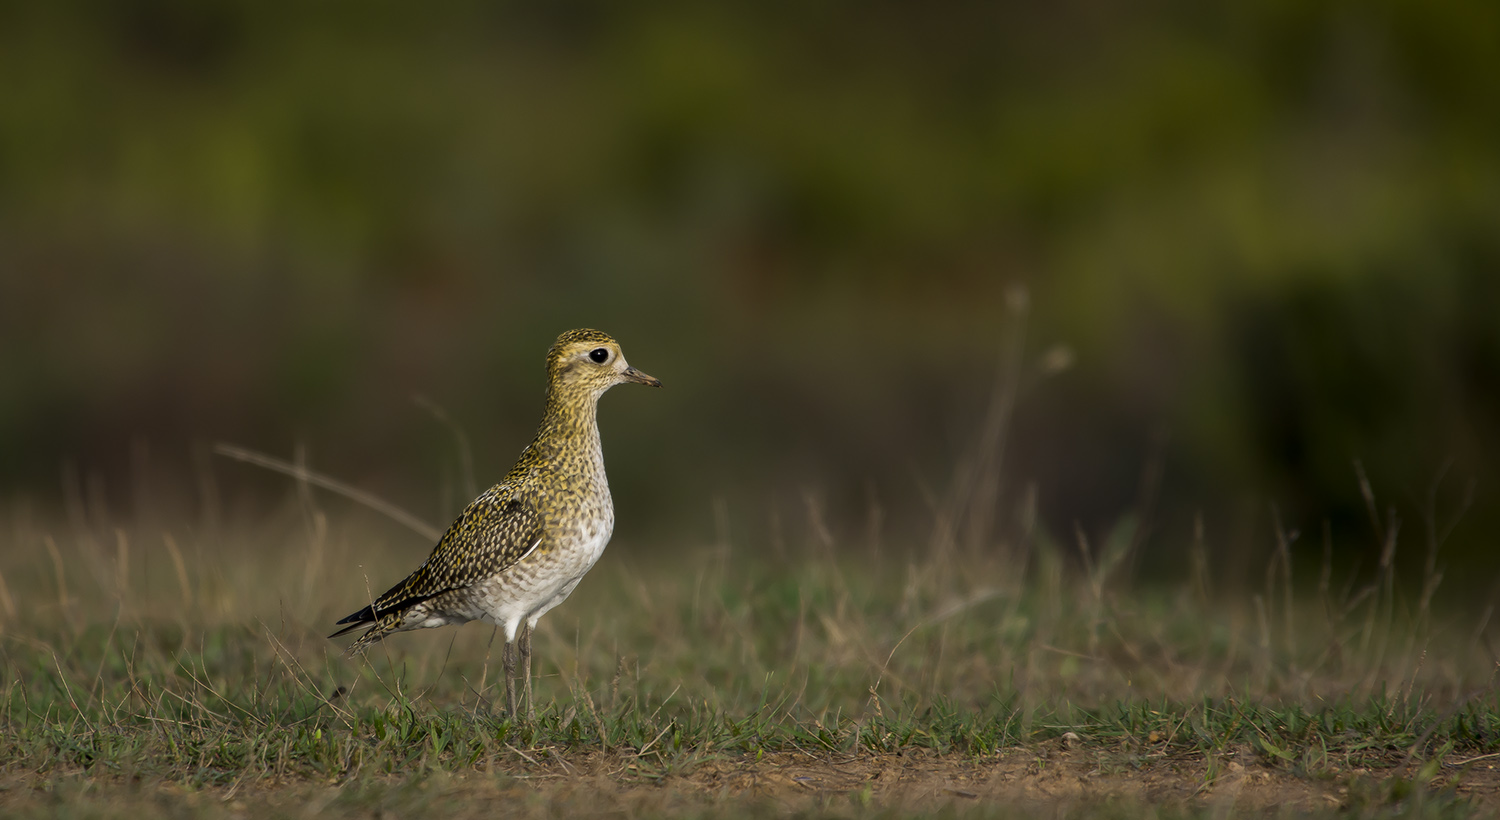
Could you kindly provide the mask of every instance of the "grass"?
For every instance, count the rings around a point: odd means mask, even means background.
[[[495,632],[477,625],[397,636],[353,662],[324,636],[335,618],[407,568],[423,550],[414,542],[354,550],[377,539],[359,514],[335,521],[302,494],[264,523],[221,526],[215,550],[185,529],[156,534],[86,525],[14,526],[4,565],[0,770],[8,814],[110,816],[160,810],[185,816],[315,813],[478,814],[498,806],[520,813],[717,814],[752,800],[754,812],[1007,814],[1028,786],[1055,774],[1094,784],[1036,804],[1134,816],[1142,811],[1221,812],[1229,790],[1247,807],[1269,810],[1280,797],[1244,798],[1246,786],[1297,801],[1303,811],[1343,809],[1361,815],[1492,812],[1500,727],[1491,626],[1485,613],[1434,610],[1432,593],[1407,602],[1386,561],[1370,582],[1337,594],[1329,582],[1294,594],[1283,551],[1273,551],[1265,587],[1243,595],[1216,591],[1205,572],[1178,588],[1137,587],[1123,577],[1128,526],[1096,552],[1085,544],[1073,570],[1061,548],[1035,536],[983,552],[948,545],[938,561],[889,550],[853,555],[826,542],[827,527],[812,528],[795,558],[772,559],[717,545],[657,564],[612,553],[538,633],[538,721],[526,725],[501,714]],[[1137,787],[1166,777],[1155,793]]]

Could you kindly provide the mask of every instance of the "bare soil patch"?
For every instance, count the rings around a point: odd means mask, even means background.
[[[709,764],[682,779],[704,790],[757,795],[783,801],[806,795],[864,794],[870,802],[913,809],[928,808],[958,800],[1032,806],[1110,802],[1228,807],[1253,811],[1280,809],[1314,812],[1349,808],[1351,796],[1378,792],[1383,781],[1412,774],[1397,763],[1385,769],[1326,770],[1310,776],[1259,764],[1247,754],[1227,756],[1214,765],[1201,757],[1152,756],[1058,747],[1007,750],[998,757],[978,760],[918,753],[861,756],[841,761],[800,754],[767,755],[761,762]],[[1430,790],[1451,789],[1493,810],[1500,807],[1500,757],[1467,765],[1455,764],[1428,784]]]
[[[676,774],[653,771],[635,756],[600,753],[534,759],[491,771],[437,772],[422,778],[358,778],[345,783],[267,782],[193,791],[174,783],[85,777],[81,774],[19,777],[0,787],[0,814],[19,817],[63,814],[96,817],[135,816],[146,810],[168,817],[380,817],[442,816],[447,820],[495,816],[543,817],[601,815],[624,818],[725,813],[767,815],[808,812],[854,814],[871,809],[918,815],[941,813],[1057,816],[1104,805],[1125,813],[1163,807],[1189,812],[1270,814],[1288,811],[1304,814],[1362,813],[1381,801],[1393,802],[1391,784],[1413,774],[1398,761],[1377,769],[1331,769],[1309,775],[1258,763],[1247,750],[1217,759],[1111,751],[1057,744],[1011,749],[983,760],[922,752],[827,757],[798,753],[768,753],[760,759],[709,759]],[[1500,811],[1500,756],[1450,762],[1424,789],[1472,800],[1481,815]]]

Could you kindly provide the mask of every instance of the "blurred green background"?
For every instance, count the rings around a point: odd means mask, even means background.
[[[51,0],[0,4],[0,489],[43,506],[84,495],[122,519],[175,509],[192,509],[210,442],[226,440],[286,457],[303,442],[312,465],[441,522],[464,500],[452,434],[411,398],[425,395],[467,431],[481,484],[497,479],[528,439],[540,408],[543,352],[558,332],[581,325],[607,329],[667,390],[619,389],[605,398],[602,422],[620,517],[617,543],[634,552],[725,539],[744,549],[803,542],[815,508],[836,541],[921,544],[955,468],[973,448],[1016,316],[1004,307],[1011,288],[1029,292],[1024,378],[995,507],[1002,526],[1032,483],[1045,529],[1067,543],[1076,524],[1096,539],[1149,498],[1153,524],[1142,572],[1177,573],[1199,512],[1220,571],[1243,569],[1272,548],[1271,503],[1302,536],[1293,552],[1316,563],[1326,520],[1341,561],[1371,569],[1377,551],[1351,462],[1362,459],[1379,500],[1403,518],[1403,561],[1421,564],[1430,513],[1440,531],[1473,486],[1475,503],[1443,549],[1451,585],[1490,588],[1500,505],[1500,5],[1491,0],[1055,3],[352,3]],[[212,459],[223,494],[253,497],[286,481]]]

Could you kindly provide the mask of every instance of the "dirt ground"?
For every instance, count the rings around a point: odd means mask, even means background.
[[[1396,762],[1388,768],[1331,770],[1312,777],[1259,764],[1248,750],[1222,757],[1214,773],[1205,759],[1104,752],[1059,743],[1037,748],[1008,750],[995,758],[980,760],[930,755],[870,755],[837,760],[797,754],[768,755],[759,762],[730,762],[706,764],[683,779],[706,792],[755,795],[796,804],[799,797],[846,794],[870,803],[916,810],[952,802],[999,803],[1040,808],[1050,805],[1112,803],[1213,807],[1245,811],[1282,810],[1313,812],[1350,808],[1351,795],[1376,794],[1388,778],[1413,776]],[[1451,789],[1491,811],[1500,809],[1499,755],[1449,764],[1430,784],[1429,789]]]
[[[1209,764],[1201,758],[1145,757],[1061,748],[1006,751],[998,759],[976,760],[929,756],[869,756],[838,762],[801,755],[778,755],[754,764],[707,766],[689,778],[707,789],[724,789],[776,797],[806,792],[857,793],[867,790],[872,802],[910,808],[959,800],[1036,805],[1111,802],[1211,806],[1253,811],[1275,809],[1314,812],[1348,807],[1352,787],[1357,790],[1362,782],[1375,791],[1382,780],[1403,774],[1398,766],[1382,770],[1357,769],[1311,777],[1260,765],[1246,755],[1227,756],[1210,780]],[[1457,782],[1456,792],[1492,809],[1500,808],[1500,772],[1495,769],[1499,757],[1445,770],[1430,786],[1438,790]]]
[[[1413,775],[1396,761],[1387,768],[1334,770],[1311,776],[1259,764],[1248,750],[1221,758],[1214,772],[1203,758],[1109,752],[1060,743],[1007,751],[987,759],[919,754],[822,757],[797,753],[766,754],[761,760],[705,760],[678,774],[662,773],[636,757],[596,753],[548,760],[534,757],[519,769],[497,765],[490,771],[432,775],[417,782],[364,778],[344,784],[245,784],[194,792],[172,784],[111,783],[79,776],[18,777],[0,787],[0,814],[11,816],[66,815],[131,816],[148,807],[165,817],[359,817],[394,818],[441,814],[447,820],[495,815],[547,817],[589,815],[623,818],[728,813],[767,815],[791,813],[854,814],[865,808],[919,814],[964,812],[969,809],[1027,816],[1068,816],[1091,806],[1109,806],[1128,816],[1131,806],[1208,810],[1214,815],[1276,813],[1319,814],[1371,807],[1371,795],[1388,795],[1391,779]],[[1500,812],[1500,755],[1452,760],[1428,786],[1473,800],[1482,815]]]

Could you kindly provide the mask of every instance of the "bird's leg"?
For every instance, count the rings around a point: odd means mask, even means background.
[[[532,653],[531,646],[532,628],[530,624],[523,624],[519,640],[519,646],[524,684],[524,699],[526,706],[527,721],[535,722],[535,713],[532,695],[531,658]]]
[[[502,649],[502,659],[505,679],[507,714],[510,719],[515,721],[517,714],[517,696],[515,676],[516,672],[517,650],[515,643],[507,641]]]

